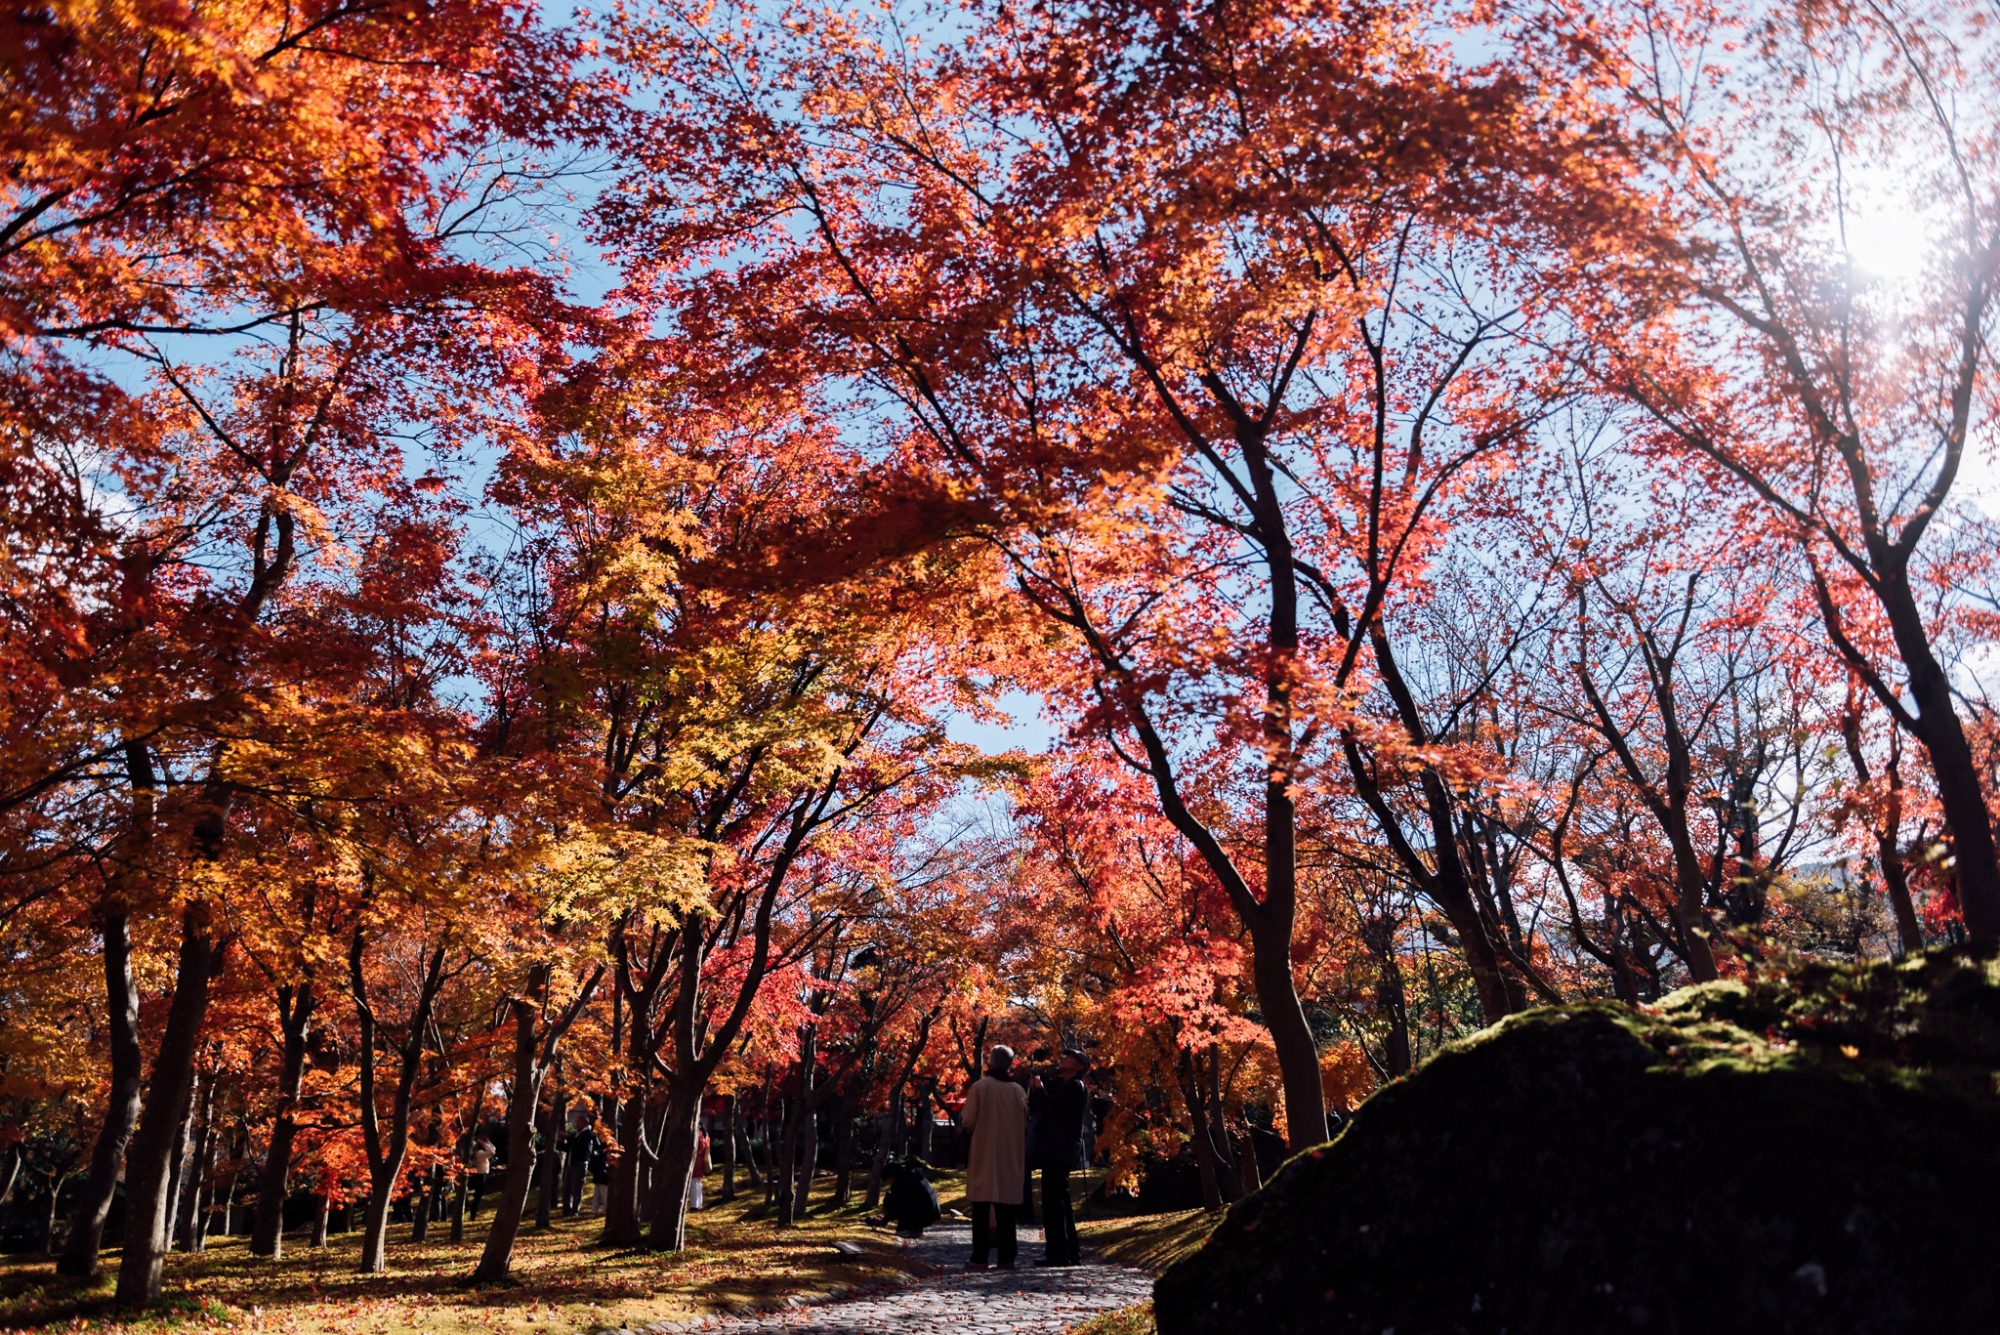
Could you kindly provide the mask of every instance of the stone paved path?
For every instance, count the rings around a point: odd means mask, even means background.
[[[962,1269],[971,1245],[968,1226],[933,1228],[908,1246],[934,1273],[899,1289],[753,1316],[718,1317],[689,1325],[648,1327],[652,1335],[906,1335],[1059,1335],[1099,1312],[1141,1302],[1151,1297],[1152,1275],[1134,1268],[1096,1263],[1044,1270],[1031,1264],[1041,1249],[1025,1228],[1019,1270],[968,1272]]]

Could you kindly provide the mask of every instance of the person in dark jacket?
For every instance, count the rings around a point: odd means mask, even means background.
[[[913,1157],[891,1161],[888,1168],[889,1188],[886,1198],[886,1213],[895,1226],[898,1235],[904,1237],[921,1237],[925,1229],[941,1217],[941,1207],[934,1187],[930,1182],[921,1162]]]
[[[1029,1146],[1029,1164],[1041,1172],[1045,1253],[1038,1265],[1067,1266],[1080,1263],[1080,1248],[1069,1187],[1070,1173],[1087,1168],[1089,1155],[1088,1093],[1082,1078],[1090,1059],[1078,1049],[1064,1049],[1056,1072],[1048,1081],[1035,1080],[1036,1116]]]
[[[571,1109],[562,1143],[563,1155],[561,1206],[564,1217],[576,1217],[581,1211],[589,1160],[597,1144],[591,1108],[588,1104],[580,1103]]]

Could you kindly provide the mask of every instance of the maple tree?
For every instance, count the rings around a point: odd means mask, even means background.
[[[1775,12],[1695,9],[1683,14],[1643,4],[1570,34],[1615,76],[1661,179],[1652,222],[1627,239],[1631,260],[1601,266],[1613,289],[1640,303],[1616,312],[1585,306],[1598,374],[1648,416],[1657,449],[1685,460],[1703,485],[1750,497],[1787,531],[1802,556],[1827,640],[1852,675],[1923,749],[1931,769],[1967,931],[1980,940],[2000,935],[2000,872],[1992,826],[1992,793],[1959,701],[1949,647],[1969,609],[1957,589],[1984,587],[1990,569],[1975,556],[1985,521],[1956,502],[1964,476],[1990,447],[1992,355],[1987,336],[2000,272],[2000,181],[1993,166],[2000,128],[1984,90],[2000,58],[1982,21],[1958,5],[1917,3],[1878,7],[1812,3]],[[1864,243],[1887,209],[1915,272],[1877,272],[1887,256]],[[1693,57],[1702,47],[1741,53],[1726,60]]]
[[[1441,35],[1466,16],[1398,7],[1231,5],[1205,10],[975,6],[980,36],[905,59],[892,27],[686,23],[634,39],[635,58],[661,64],[678,97],[605,219],[638,268],[697,264],[662,274],[691,327],[742,344],[745,375],[809,372],[865,386],[892,416],[882,445],[935,500],[930,532],[973,534],[995,546],[1019,595],[1067,634],[1072,651],[1058,675],[1037,680],[1154,782],[1162,810],[1208,862],[1249,933],[1257,989],[1298,1127],[1320,1126],[1317,1059],[1291,974],[1297,891],[1297,804],[1328,737],[1343,738],[1353,779],[1393,842],[1403,826],[1383,788],[1417,782],[1437,836],[1405,859],[1459,931],[1490,1018],[1522,1005],[1524,961],[1503,957],[1455,858],[1450,780],[1439,764],[1388,773],[1436,743],[1398,675],[1392,613],[1424,598],[1421,569],[1458,493],[1522,442],[1549,392],[1544,368],[1501,356],[1533,316],[1471,297],[1464,265],[1495,262],[1500,231],[1560,227],[1562,197],[1535,184],[1580,171],[1590,108],[1400,34],[1428,23]],[[888,163],[909,198],[882,196]]]

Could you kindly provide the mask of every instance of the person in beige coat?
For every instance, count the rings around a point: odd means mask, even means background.
[[[1015,1054],[1005,1045],[996,1045],[990,1052],[985,1075],[971,1086],[961,1112],[961,1127],[970,1140],[966,1186],[972,1215],[972,1255],[968,1268],[986,1270],[996,1232],[1000,1267],[1013,1269],[1017,1252],[1016,1213],[1021,1203],[1026,1169],[1027,1091],[1008,1078]]]

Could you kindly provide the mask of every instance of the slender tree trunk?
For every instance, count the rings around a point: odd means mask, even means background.
[[[447,1183],[447,1177],[441,1164],[433,1164],[425,1177],[423,1189],[420,1194],[419,1207],[414,1217],[410,1241],[414,1244],[421,1244],[427,1241],[430,1226],[434,1219],[441,1216],[443,1196]]]
[[[804,1211],[805,1203],[800,1185],[799,1168],[803,1147],[810,1141],[815,1141],[813,1084],[816,1056],[813,1031],[808,1026],[801,1035],[798,1091],[795,1097],[788,1100],[789,1114],[784,1133],[784,1151],[781,1161],[781,1171],[774,1171],[774,1179],[780,1179],[777,1188],[779,1209],[778,1222],[781,1227],[791,1226]]]
[[[211,1137],[203,1147],[197,1166],[195,1189],[189,1199],[189,1206],[183,1228],[182,1246],[191,1253],[205,1252],[214,1165],[214,1143]]]
[[[1900,568],[1881,572],[1875,585],[1907,673],[1910,696],[1917,708],[1917,735],[1928,753],[1952,851],[1954,882],[1969,939],[1981,943],[2000,940],[2000,850],[1996,845],[1981,769],[1965,734],[1948,677],[1937,658],[1906,571]]]
[[[764,1183],[765,1202],[770,1204],[778,1201],[781,1187],[790,1182],[788,1166],[796,1148],[793,1132],[792,1101],[781,1095],[777,1098],[775,1116],[767,1111],[764,1128],[768,1171]]]
[[[138,1035],[138,995],[132,971],[129,913],[121,903],[106,907],[102,931],[111,1070],[110,1089],[105,1118],[96,1140],[82,1194],[74,1206],[69,1232],[56,1268],[60,1274],[83,1277],[97,1274],[104,1227],[117,1190],[120,1167],[140,1113],[143,1064]]]
[[[508,1279],[511,1269],[511,1258],[535,1169],[534,1129],[542,1072],[535,1059],[536,1042],[534,1009],[527,1001],[517,998],[514,1002],[516,1025],[516,1045],[514,1079],[508,1114],[508,1159],[502,1187],[481,1258],[472,1278],[476,1283],[492,1283]]]
[[[780,1129],[781,1155],[774,1158],[771,1177],[773,1200],[779,1207],[778,1221],[780,1225],[788,1225],[796,1219],[796,1190],[798,1167],[802,1153],[804,1108],[802,1098],[792,1097],[783,1101],[783,1117]]]
[[[736,1198],[737,1122],[737,1096],[732,1093],[725,1096],[723,1128],[723,1179],[720,1199],[724,1202],[733,1202]],[[4,1192],[0,1192],[0,1200],[4,1200]]]
[[[794,1205],[791,1222],[795,1223],[805,1218],[809,1210],[811,1189],[815,1178],[820,1152],[820,1139],[818,1131],[818,1106],[815,1100],[802,1100],[800,1121],[801,1147],[802,1156],[794,1198]]]
[[[1252,1194],[1262,1189],[1261,1167],[1258,1161],[1254,1136],[1247,1131],[1235,1145],[1237,1163],[1239,1167],[1239,1179],[1245,1195]]]
[[[888,1109],[881,1119],[879,1132],[871,1157],[865,1190],[865,1209],[872,1211],[879,1208],[887,1161],[899,1136],[903,1098],[903,1083],[899,1081],[890,1091]]]
[[[564,1115],[564,1093],[559,1084],[549,1110],[543,1114],[542,1148],[538,1156],[538,1186],[535,1223],[535,1231],[544,1231],[551,1227],[555,1197],[559,1189],[559,1176],[561,1171],[560,1132]]]
[[[1208,1136],[1215,1150],[1218,1173],[1218,1183],[1230,1203],[1240,1200],[1247,1192],[1233,1140],[1227,1128],[1225,1102],[1220,1079],[1221,1054],[1218,1049],[1211,1047],[1208,1052],[1203,1088],[1208,1114]]]
[[[1206,1122],[1188,1070],[1183,1069],[1179,1083],[1191,1126],[1190,1143],[1195,1156],[1203,1209],[1210,1213],[1221,1212],[1224,1202],[1213,1146],[1206,1132]],[[1187,1058],[1184,1052],[1181,1059],[1185,1065]]]
[[[212,1168],[214,1135],[212,1123],[214,1112],[216,1080],[212,1073],[210,1078],[203,1082],[197,1123],[198,1129],[180,1190],[182,1205],[176,1216],[175,1233],[183,1250],[193,1253],[203,1249],[201,1221],[204,1201]]]
[[[1905,956],[1921,951],[1925,944],[1924,933],[1914,905],[1908,878],[1907,867],[1900,850],[1891,841],[1878,842],[1878,863],[1883,875],[1885,890],[1897,926],[1899,954]]]
[[[543,1077],[556,1059],[559,1042],[589,1001],[603,975],[602,967],[592,972],[569,1004],[538,1033],[536,1011],[547,1004],[551,970],[546,963],[532,966],[523,993],[510,1001],[516,1027],[515,1078],[508,1113],[509,1157],[500,1199],[473,1281],[490,1283],[505,1280],[510,1275],[512,1255],[535,1166],[534,1129]]]
[[[316,1207],[314,1213],[314,1220],[309,1243],[310,1248],[317,1250],[327,1247],[330,1227],[331,1206],[330,1197],[322,1193],[316,1196]]]
[[[61,1190],[69,1178],[69,1174],[58,1172],[50,1178],[50,1200],[44,1223],[44,1245],[43,1250],[45,1254],[54,1251]]]
[[[1227,1138],[1216,1134],[1221,1120],[1205,1082],[1207,1074],[1203,1069],[1203,1062],[1183,1046],[1178,1059],[1179,1081],[1189,1121],[1205,1210],[1213,1212],[1240,1198],[1241,1190],[1229,1152]]]
[[[1395,926],[1392,918],[1371,918],[1363,927],[1364,940],[1376,958],[1376,976],[1375,997],[1377,1014],[1387,1022],[1388,1032],[1384,1045],[1383,1069],[1391,1080],[1406,1075],[1412,1070],[1413,1055],[1408,1018],[1407,995],[1402,970],[1396,955]]]
[[[1684,800],[1672,803],[1672,826],[1667,831],[1674,854],[1676,881],[1675,921],[1683,958],[1695,983],[1715,981],[1720,975],[1711,940],[1711,931],[1705,910],[1707,882],[1688,824]]]
[[[743,1133],[747,1184],[750,1191],[762,1194],[764,1187],[764,1181],[757,1162],[756,1147],[752,1128],[767,1125],[770,1093],[768,1077],[760,1094],[759,1117],[756,1122],[744,1125]]]
[[[222,1195],[220,1211],[220,1234],[225,1238],[232,1235],[234,1224],[234,1206],[240,1172],[240,1168],[232,1171],[225,1185]],[[247,1153],[247,1132],[238,1138],[238,1145]]]
[[[127,1157],[128,1212],[117,1289],[118,1304],[130,1308],[150,1305],[159,1298],[163,1281],[169,1160],[175,1135],[191,1091],[197,1043],[209,1001],[211,980],[222,970],[223,948],[209,933],[209,908],[198,901],[185,910],[175,989],[138,1124]]]
[[[834,1105],[836,1118],[834,1205],[844,1207],[850,1202],[853,1162],[856,1147],[855,1120],[847,1098],[836,1098]]]
[[[397,1048],[398,1068],[387,1135],[382,1132],[376,1089],[376,1038],[378,1023],[368,992],[364,963],[365,939],[358,926],[349,943],[349,973],[359,1032],[358,1055],[359,1097],[364,1149],[370,1169],[370,1190],[364,1213],[364,1233],[357,1266],[363,1274],[386,1273],[387,1226],[395,1192],[399,1188],[408,1154],[411,1112],[416,1079],[422,1064],[423,1036],[444,977],[447,947],[440,943],[429,952],[404,1037]]]
[[[296,986],[283,986],[276,990],[283,1043],[279,1083],[279,1103],[263,1168],[259,1174],[257,1206],[250,1243],[251,1254],[276,1259],[281,1258],[283,1218],[290,1162],[298,1128],[297,1111],[307,1056],[306,1034],[316,999],[311,981]]]
[[[189,1170],[188,1158],[192,1150],[192,1127],[196,1114],[197,1092],[202,1083],[198,1070],[195,1074],[196,1088],[190,1090],[186,1110],[175,1131],[169,1166],[166,1213],[167,1224],[164,1244],[170,1251],[173,1246],[180,1214],[182,1195],[187,1189]]]

